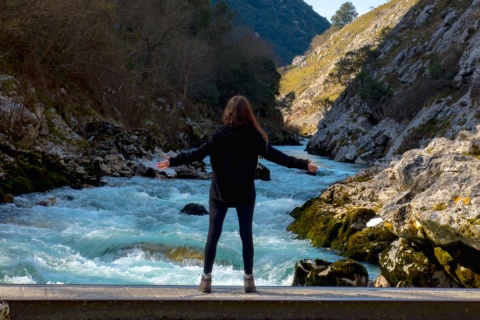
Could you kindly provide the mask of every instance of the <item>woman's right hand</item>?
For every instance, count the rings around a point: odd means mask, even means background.
[[[157,163],[156,167],[161,170],[164,170],[170,167],[170,157],[165,155],[163,156],[166,160],[161,161],[157,162]]]
[[[318,169],[319,168],[310,161],[312,160],[308,160],[308,171],[312,173],[315,173]]]

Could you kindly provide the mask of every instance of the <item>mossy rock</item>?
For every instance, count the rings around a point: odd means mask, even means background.
[[[309,201],[301,207],[293,210],[291,214],[296,220],[287,227],[287,230],[297,234],[299,238],[310,239],[313,245],[319,247],[331,247],[331,243],[338,237],[338,231],[342,226],[341,220],[335,219],[336,212],[328,211],[327,207],[323,206],[323,201],[317,198]]]
[[[384,224],[374,227],[365,229],[350,236],[348,240],[347,246],[344,252],[345,256],[360,261],[364,261],[379,265],[379,256],[397,237],[386,228]]]
[[[203,250],[186,246],[176,247],[169,245],[161,244],[157,243],[143,242],[141,243],[137,243],[120,247],[115,246],[107,249],[102,255],[112,255],[116,257],[126,256],[133,250],[139,249],[144,252],[147,259],[157,260],[165,257],[172,261],[182,263],[194,260],[199,262],[204,260],[204,254]]]
[[[373,209],[350,207],[348,208],[336,209],[330,204],[325,201],[324,197],[308,200],[302,207],[296,208],[289,214],[296,219],[287,228],[287,230],[297,234],[299,238],[310,239],[314,246],[323,247],[330,247],[344,252],[347,248],[348,241],[351,236],[366,227],[366,223],[376,215]]]
[[[316,286],[319,282],[318,275],[329,267],[331,263],[325,260],[321,259],[303,259],[305,260],[298,261],[295,266],[293,283],[291,284],[294,286]]]
[[[343,253],[348,249],[348,244],[350,237],[361,231],[365,229],[367,222],[376,216],[376,213],[372,209],[362,208],[349,208],[341,221],[341,227],[338,231],[338,235],[332,242],[332,248],[339,250]]]
[[[12,193],[10,194],[17,195],[26,193],[30,193],[35,191],[34,187],[29,179],[24,176],[22,171],[22,174],[17,176],[13,176],[10,174],[7,175],[7,177],[2,185],[2,189],[7,193]]]
[[[399,238],[386,248],[380,256],[380,266],[382,275],[386,278],[388,282],[394,286],[413,287],[458,287],[455,281],[440,267],[430,260],[420,247],[404,239]]]
[[[460,286],[468,288],[480,288],[480,267],[477,262],[480,260],[480,253],[476,250],[460,243],[457,244],[453,244],[443,248],[438,247],[434,248],[434,254],[439,263],[444,267],[444,269]]]
[[[354,260],[350,259],[339,260],[333,263],[331,263],[321,259],[306,259],[298,262],[295,267],[295,272],[293,284],[295,286],[366,286],[368,282],[368,272],[364,266]]]

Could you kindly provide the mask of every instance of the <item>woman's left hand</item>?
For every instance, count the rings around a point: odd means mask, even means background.
[[[312,173],[315,173],[318,169],[319,168],[310,161],[312,160],[308,160],[308,171]]]
[[[170,167],[170,157],[164,155],[163,157],[167,160],[161,161],[159,161],[156,166],[158,169],[163,170],[164,170]]]

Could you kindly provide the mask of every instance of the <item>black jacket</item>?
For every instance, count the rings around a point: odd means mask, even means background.
[[[208,155],[210,155],[213,174],[209,197],[210,201],[219,202],[228,206],[233,206],[252,203],[255,201],[255,187],[254,182],[258,160],[258,156],[262,156],[268,160],[289,168],[308,169],[308,160],[299,159],[285,154],[274,148],[264,140],[263,136],[252,126],[233,126],[223,125],[217,129],[209,139],[196,150],[182,153],[170,159],[170,166],[178,166],[189,162],[202,160]]]

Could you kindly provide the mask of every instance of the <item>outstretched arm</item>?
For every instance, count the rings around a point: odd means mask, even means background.
[[[273,162],[286,167],[292,168],[305,169],[313,173],[319,168],[310,161],[312,160],[299,159],[295,157],[287,155],[284,153],[274,148],[268,143],[266,151],[263,155],[266,159]]]
[[[204,160],[208,153],[206,144],[202,144],[199,148],[188,152],[183,152],[176,156],[172,158],[168,157],[169,156],[164,156],[165,160],[158,162],[156,167],[161,170],[167,169],[171,166],[177,166],[191,162]]]

